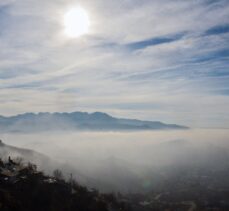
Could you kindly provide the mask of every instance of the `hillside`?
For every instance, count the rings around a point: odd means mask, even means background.
[[[109,115],[105,113],[97,112],[93,113],[79,112],[75,112],[71,113],[37,113],[39,114],[31,113],[27,113],[15,116],[10,117],[6,117],[0,116],[0,132],[37,132],[55,130],[61,131],[66,130],[71,130],[110,131],[137,130],[154,130],[177,129],[188,129],[188,127],[178,125],[174,124],[167,124],[157,121],[144,121],[132,119],[116,118]]]
[[[88,189],[80,185],[75,181],[70,178],[68,182],[63,180],[61,172],[57,169],[54,173],[54,176],[47,176],[42,172],[36,170],[36,166],[32,164],[23,165],[14,161],[9,158],[8,162],[3,162],[0,158],[0,210],[3,211],[32,211],[70,211],[74,210],[81,211],[113,211],[117,210],[129,211],[131,207],[120,198],[118,199],[115,195],[109,194],[101,194],[94,189]]]
[[[13,157],[14,159],[19,160],[24,163],[29,163],[27,162],[36,163],[38,169],[46,174],[50,175],[57,168],[62,170],[63,174],[64,177],[69,176],[69,172],[71,172],[77,179],[81,184],[88,185],[92,187],[98,186],[100,183],[101,185],[100,186],[105,186],[105,182],[100,182],[94,178],[88,177],[87,175],[83,174],[76,168],[66,163],[59,162],[53,159],[46,155],[33,150],[21,148],[9,145],[4,143],[0,140],[0,156],[3,160],[7,160],[9,156]]]

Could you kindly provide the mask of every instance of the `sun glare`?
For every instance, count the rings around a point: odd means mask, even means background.
[[[65,32],[67,36],[72,37],[79,37],[83,35],[88,33],[90,24],[90,20],[88,14],[86,10],[80,7],[76,7],[78,8],[73,8],[68,11],[65,15],[64,18]]]

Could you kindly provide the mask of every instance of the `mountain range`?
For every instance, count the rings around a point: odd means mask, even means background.
[[[105,113],[99,112],[90,113],[84,112],[74,112],[70,113],[37,113],[39,114],[31,113],[27,113],[9,117],[0,116],[0,132],[38,132],[54,130],[58,131],[71,130],[81,130],[104,131],[112,131],[135,130],[153,130],[176,129],[188,129],[188,127],[175,124],[167,124],[157,121],[145,121],[134,119],[115,118]]]

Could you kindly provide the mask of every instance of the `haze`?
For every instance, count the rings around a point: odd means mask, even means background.
[[[229,155],[229,131],[222,129],[193,129],[182,131],[165,131],[143,132],[88,132],[48,133],[26,134],[7,134],[3,135],[3,140],[8,144],[24,148],[29,148],[46,155],[59,164],[52,168],[62,168],[67,178],[72,173],[75,178],[88,185],[107,191],[119,190],[120,191],[143,191],[149,188],[144,186],[145,181],[157,172],[158,169],[168,167],[172,169],[176,169],[184,165],[188,168],[195,166],[210,168],[217,168],[221,167],[226,168],[226,161]],[[42,166],[38,166],[42,169],[49,170]],[[101,182],[91,182],[90,179]]]

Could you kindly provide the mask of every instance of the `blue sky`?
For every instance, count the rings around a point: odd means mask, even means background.
[[[184,124],[194,127],[229,127],[229,0],[212,1],[208,0],[152,0],[115,0],[80,0],[39,0],[0,0],[0,115],[13,115],[18,113],[47,111],[51,112],[62,111],[103,111],[117,116],[153,120],[160,120],[166,122]],[[88,11],[91,21],[91,26],[88,34],[78,38],[70,38],[65,35],[63,23],[64,15],[69,9],[79,5]]]

